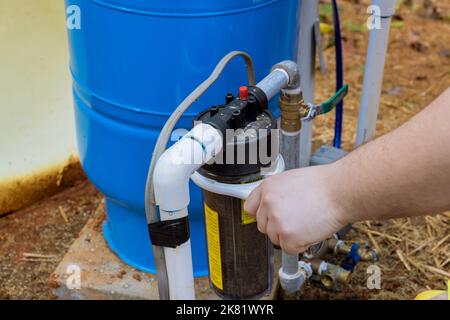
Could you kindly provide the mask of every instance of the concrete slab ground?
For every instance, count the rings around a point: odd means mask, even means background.
[[[122,262],[109,248],[103,237],[102,226],[105,216],[104,205],[98,211],[86,224],[51,277],[51,285],[57,298],[63,300],[81,299],[92,300],[110,300],[133,299],[145,300],[150,299],[159,299],[157,284],[155,276],[138,270]],[[208,277],[199,277],[195,282],[197,299],[206,300],[218,299],[217,295],[210,289]],[[264,299],[272,299],[275,295],[275,287],[272,293]]]

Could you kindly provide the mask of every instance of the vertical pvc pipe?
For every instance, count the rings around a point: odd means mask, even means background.
[[[306,103],[313,103],[314,97],[314,76],[315,56],[314,25],[318,18],[318,1],[314,0],[308,0],[304,1],[300,1],[299,10],[300,21],[299,26],[297,44],[298,42],[297,61],[299,66],[301,79],[301,87],[303,92],[303,96]],[[300,138],[300,166],[302,167],[309,166],[311,157],[312,139],[312,122],[303,121]]]
[[[299,168],[300,164],[299,152],[300,142],[300,131],[294,132],[286,132],[283,130],[281,130],[280,141],[280,152],[283,157],[285,165],[285,170],[289,170]]]
[[[164,152],[157,161],[153,175],[153,181],[156,204],[159,208],[160,221],[169,221],[188,217],[188,207],[190,200],[189,186],[190,176],[204,164],[213,158],[222,148],[222,136],[213,126],[206,124],[198,124],[180,140]],[[168,282],[169,295],[171,300],[191,300],[195,299],[194,277],[191,244],[189,239],[174,248],[163,246]]]
[[[299,152],[300,144],[300,131],[296,132],[284,132],[282,129],[281,133],[280,146],[280,151],[282,155],[285,162],[285,169],[288,170],[292,169],[299,168],[300,164]],[[282,250],[282,272],[284,275],[293,277],[298,274],[299,268],[298,259],[298,255],[291,255]],[[292,290],[288,290],[291,288],[289,285],[282,289],[290,291],[294,291],[298,289],[294,286],[292,286]]]
[[[297,33],[297,63],[299,67],[300,75],[300,86],[302,90],[305,103],[313,103],[314,95],[314,76],[315,54],[314,25],[318,18],[318,4],[316,0],[308,0],[306,1],[299,1],[299,10],[298,14],[300,21]],[[305,167],[310,165],[312,142],[312,122],[304,121],[299,134],[289,135],[282,134],[281,140],[283,157],[290,152],[283,152],[283,144],[287,149],[290,146],[296,146],[289,151],[298,153],[298,157],[292,156],[296,163],[289,164],[286,170],[301,167]],[[295,275],[298,271],[298,256],[290,255],[282,251],[282,272],[288,275]],[[291,162],[287,156],[286,163]]]
[[[191,241],[189,239],[188,241],[175,248],[163,247],[164,252],[168,281],[168,287],[170,295],[170,300],[195,300],[195,292],[194,277],[192,259]],[[161,211],[161,221],[171,220],[171,215],[174,213]],[[186,208],[177,213],[177,217],[184,217],[188,216],[188,209]]]
[[[374,136],[380,100],[383,75],[386,55],[388,43],[391,19],[395,12],[396,0],[374,0],[369,8],[371,10],[370,25],[374,28],[370,31],[368,49],[366,59],[366,63],[360,107],[356,140],[356,147],[370,140]]]

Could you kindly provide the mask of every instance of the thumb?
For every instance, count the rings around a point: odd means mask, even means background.
[[[261,190],[260,186],[259,186],[251,192],[247,200],[245,201],[244,206],[244,210],[249,214],[255,217],[260,204],[261,194]]]

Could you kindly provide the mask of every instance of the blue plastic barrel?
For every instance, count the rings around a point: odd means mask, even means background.
[[[144,191],[147,172],[153,147],[160,131],[169,115],[188,94],[210,74],[220,59],[231,50],[247,51],[254,59],[257,81],[266,76],[273,64],[285,59],[292,59],[296,56],[297,0],[66,0],[66,6],[79,6],[81,28],[69,29],[70,67],[73,78],[73,90],[79,153],[83,168],[94,185],[106,196],[107,218],[103,229],[105,238],[112,249],[123,261],[139,269],[154,273],[155,269],[144,210]],[[180,120],[178,128],[190,128],[193,115],[204,108],[224,102],[226,92],[236,92],[239,86],[247,83],[244,63],[238,57],[227,69],[220,79]],[[191,203],[189,207],[194,269],[196,277],[208,274],[201,194],[197,187],[191,185]]]

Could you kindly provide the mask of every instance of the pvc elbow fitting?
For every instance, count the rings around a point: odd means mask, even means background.
[[[156,204],[160,207],[161,212],[172,212],[181,211],[187,207],[190,201],[189,188],[189,180],[192,174],[204,164],[212,159],[222,148],[222,136],[215,128],[207,124],[200,124],[195,127],[175,144],[165,151],[158,161],[155,168],[153,179]]]
[[[283,272],[283,270],[281,267],[279,270],[280,285],[285,291],[289,293],[293,293],[299,291],[302,287],[306,280],[311,277],[313,273],[312,269],[311,264],[303,261],[298,261],[298,270],[296,274],[291,275]]]

